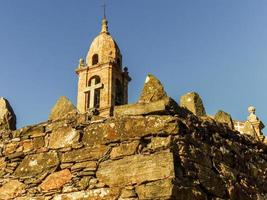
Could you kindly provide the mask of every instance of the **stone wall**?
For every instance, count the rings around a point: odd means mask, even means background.
[[[13,131],[1,131],[0,147],[0,199],[39,200],[47,199],[60,200],[83,200],[87,199],[94,200],[106,200],[169,199],[186,200],[190,199],[205,200],[236,199],[240,200],[253,199],[266,199],[267,189],[267,146],[262,143],[242,135],[230,129],[227,125],[219,123],[208,117],[198,117],[186,111],[182,114],[134,116],[119,116],[107,119],[96,117],[88,120],[88,116],[75,114],[64,119],[47,122]]]

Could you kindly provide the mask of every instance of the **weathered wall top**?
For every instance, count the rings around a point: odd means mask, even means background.
[[[0,199],[37,200],[114,200],[134,200],[143,199],[152,200],[175,199],[188,200],[192,199],[205,200],[234,199],[243,200],[266,199],[267,189],[267,145],[248,135],[242,135],[231,127],[229,123],[230,116],[221,112],[214,118],[207,116],[197,116],[185,108],[179,107],[177,103],[166,95],[161,95],[156,100],[116,107],[114,117],[107,118],[74,112],[62,115],[46,122],[12,131],[5,129],[0,131]],[[154,89],[150,87],[149,91],[142,91],[149,96]]]

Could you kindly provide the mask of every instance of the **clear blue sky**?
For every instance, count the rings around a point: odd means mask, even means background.
[[[117,42],[123,54],[123,64],[129,68],[129,72],[133,79],[129,87],[130,102],[135,102],[138,98],[147,73],[151,73],[158,77],[164,85],[168,94],[176,100],[183,94],[190,91],[197,91],[203,99],[208,114],[215,114],[217,110],[222,109],[230,113],[234,119],[244,120],[247,116],[247,107],[252,104],[256,106],[259,117],[267,124],[267,94],[266,90],[267,80],[267,1],[263,0],[156,0],[109,0],[107,10],[110,32]],[[11,0],[2,0],[0,8],[0,94],[11,102],[18,119],[18,127],[39,122],[46,120],[49,113],[56,101],[61,95],[65,95],[76,105],[77,77],[74,71],[80,57],[85,57],[92,40],[99,33],[102,15],[101,0],[81,0],[77,1],[55,0]]]

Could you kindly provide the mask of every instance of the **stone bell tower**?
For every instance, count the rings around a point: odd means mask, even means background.
[[[108,22],[105,16],[102,21],[102,28],[100,33],[93,41],[91,45],[87,55],[86,60],[80,59],[78,68],[76,70],[78,77],[78,84],[77,107],[80,112],[84,113],[88,111],[97,109],[101,116],[112,116],[114,106],[119,105],[128,104],[128,84],[131,79],[128,74],[128,70],[126,67],[122,70],[122,56],[119,48],[114,39],[113,39],[108,31]]]

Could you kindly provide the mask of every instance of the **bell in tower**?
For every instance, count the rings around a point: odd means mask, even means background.
[[[76,71],[78,78],[78,84],[77,107],[80,112],[84,113],[88,111],[97,109],[101,116],[112,116],[114,106],[119,105],[128,104],[128,84],[131,79],[128,74],[128,70],[126,67],[122,70],[122,56],[119,48],[115,41],[111,36],[108,30],[108,22],[105,16],[102,22],[102,28],[100,33],[93,41],[91,45],[87,55],[86,60],[80,59],[79,65]]]

